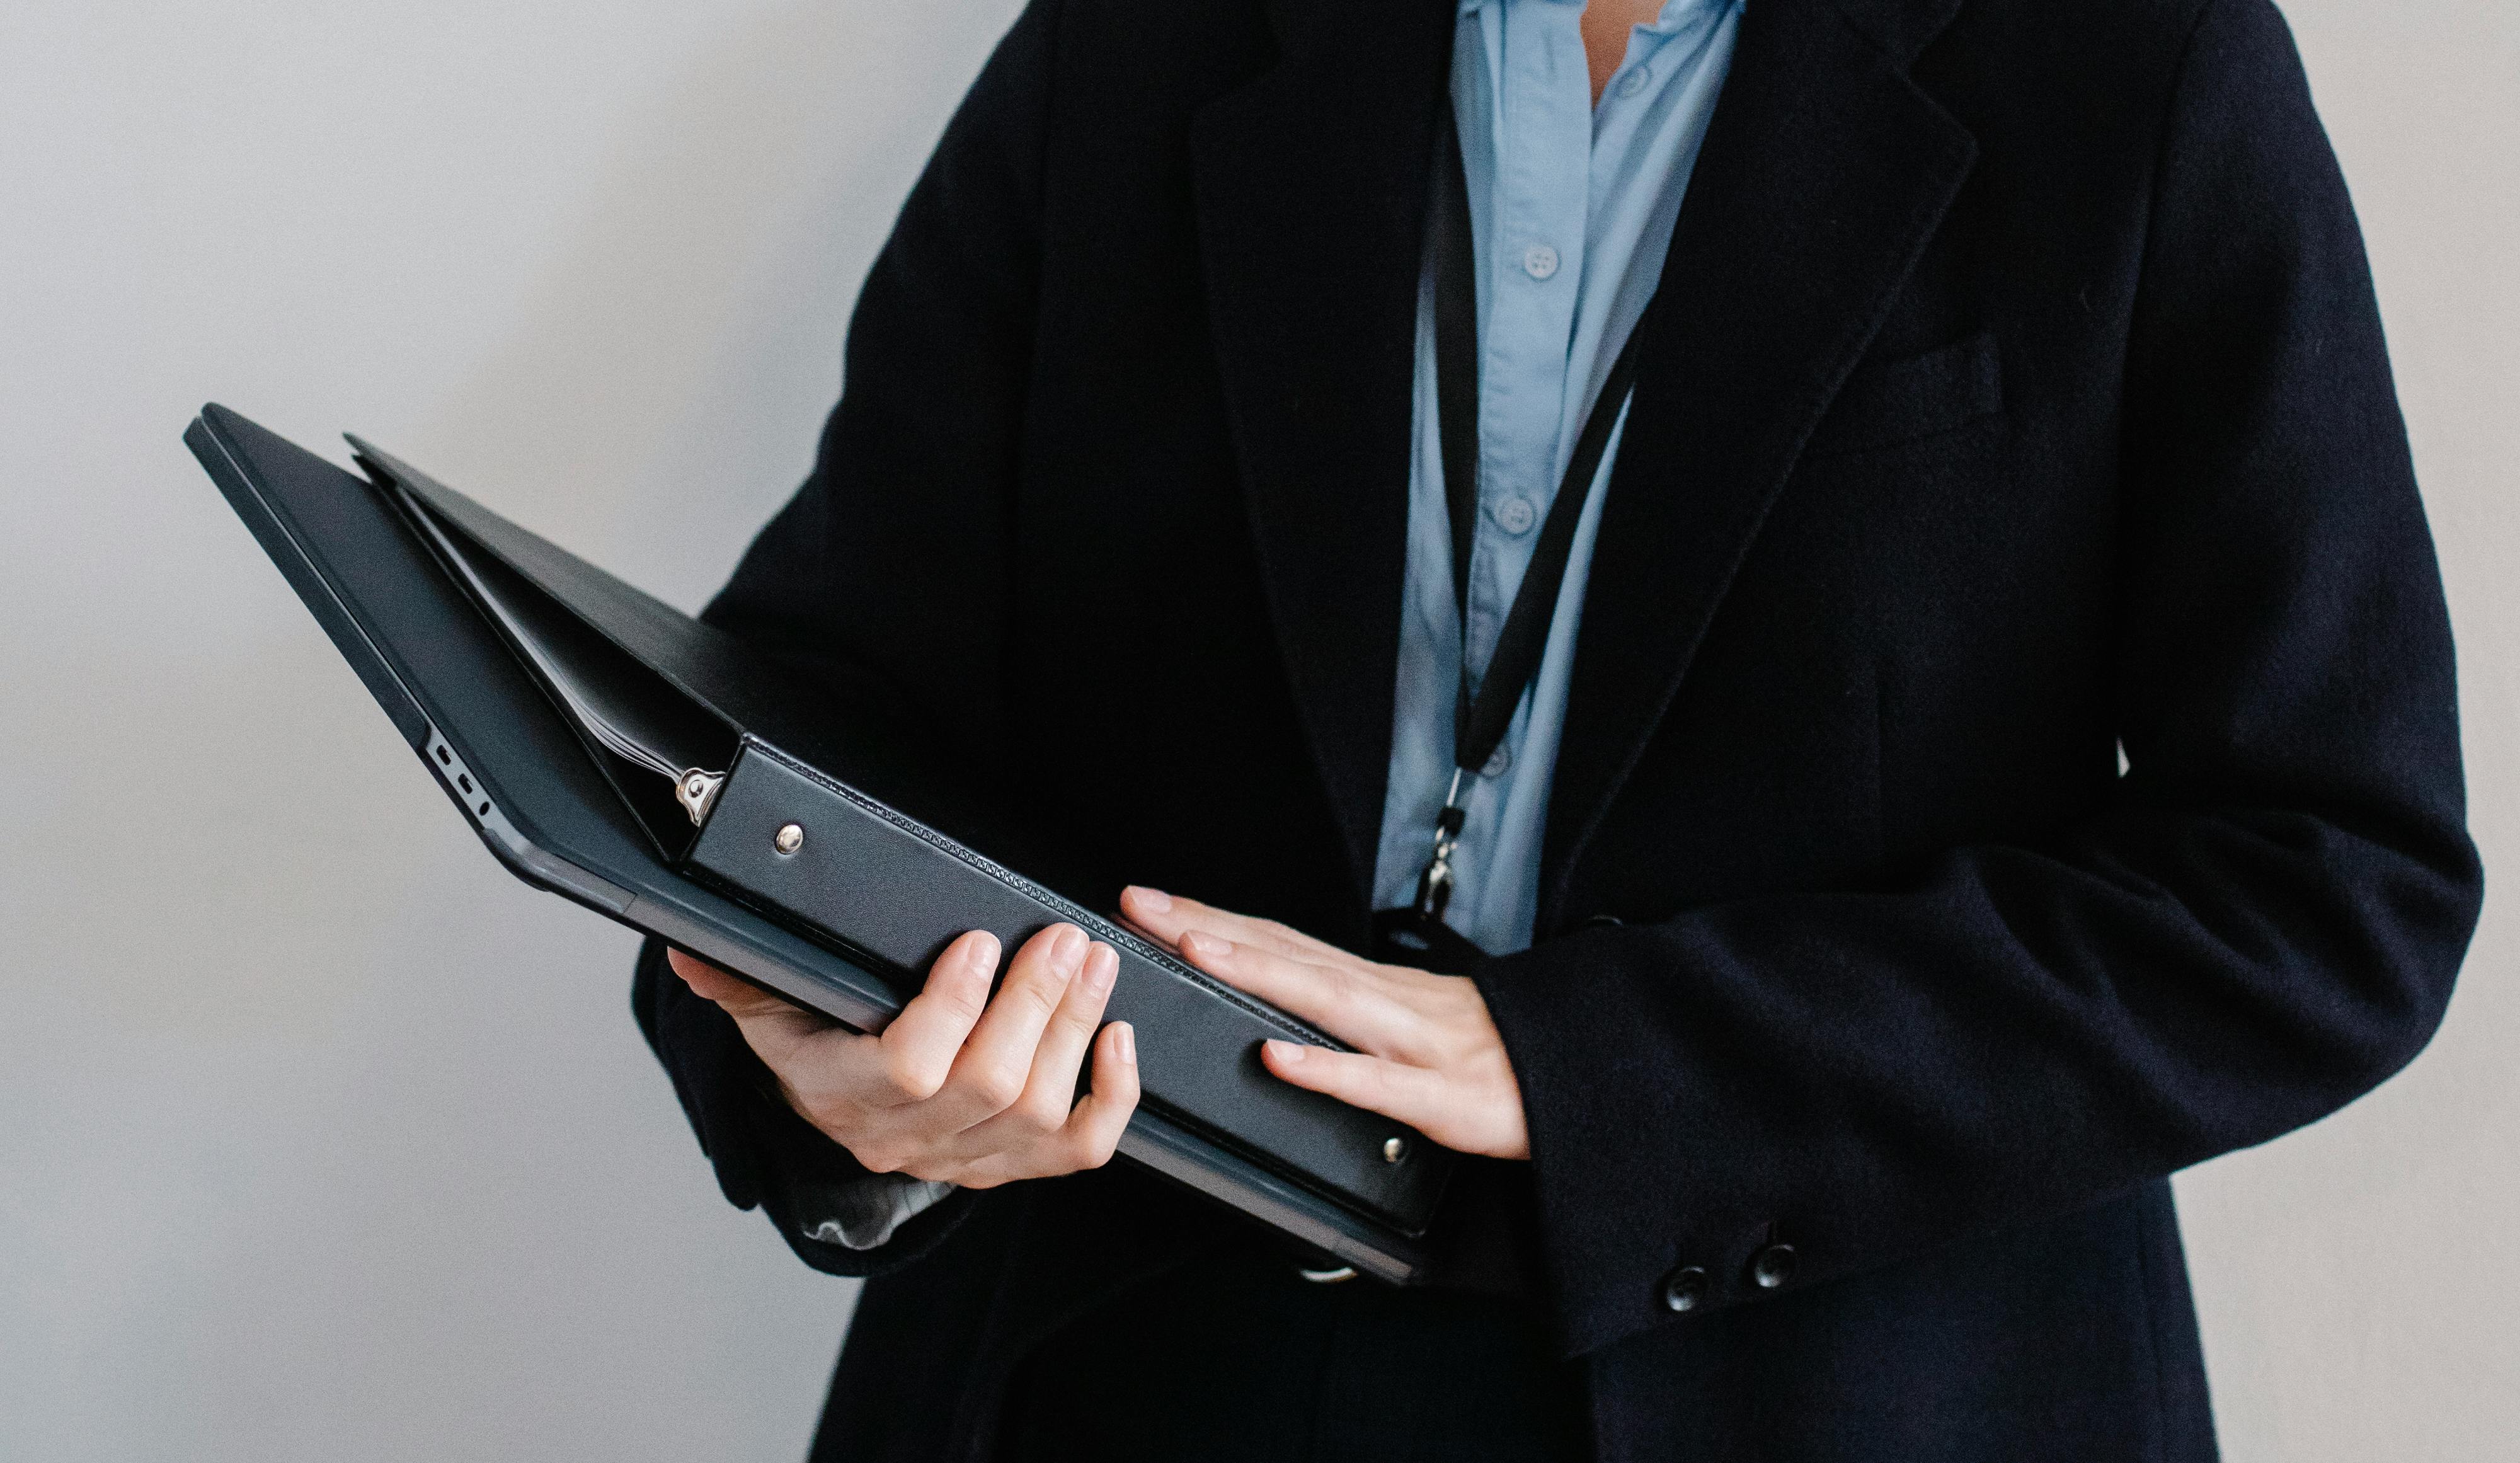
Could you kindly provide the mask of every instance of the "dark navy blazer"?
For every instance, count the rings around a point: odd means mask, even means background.
[[[2167,1174],[2330,1114],[2409,1061],[2438,1024],[2481,899],[2463,814],[2450,632],[2355,219],[2283,24],[2267,0],[1752,0],[1668,261],[1691,286],[1642,343],[1633,419],[1607,493],[1549,819],[1537,945],[1478,972],[1526,1095],[1538,1294],[1588,1381],[1599,1456],[1694,1460],[2205,1458],[2214,1446]],[[1363,944],[1392,716],[1410,444],[1412,324],[1454,0],[1035,0],[964,103],[863,289],[818,467],[712,610],[719,622],[817,662],[816,695],[881,699],[1099,870]],[[1121,1168],[953,1198],[864,1255],[805,1239],[797,1220],[848,1161],[771,1103],[732,1026],[649,960],[637,1003],[733,1201],[763,1204],[810,1262],[870,1280],[826,1417],[824,1454],[862,1463],[984,1449],[999,1384],[1030,1344],[1131,1279],[1185,1263],[1229,1227],[1210,1208]]]

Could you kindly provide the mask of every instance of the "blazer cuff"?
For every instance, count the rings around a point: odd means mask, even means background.
[[[644,1034],[671,1079],[682,1107],[729,1203],[742,1210],[762,1209],[801,1259],[827,1273],[862,1276],[893,1268],[922,1255],[957,1224],[969,1197],[951,1186],[871,1171],[778,1098],[776,1080],[721,1008],[695,995],[666,966],[664,941],[651,938],[643,949],[633,983],[633,1005]]]
[[[761,1177],[761,1206],[783,1236],[809,1265],[834,1273],[855,1274],[908,1260],[914,1247],[893,1245],[897,1239],[939,1237],[951,1224],[914,1226],[913,1221],[946,1206],[935,1217],[948,1220],[960,1208],[945,1204],[961,1192],[952,1184],[867,1170],[854,1157],[770,1092],[761,1091],[752,1112],[753,1143]]]
[[[798,1205],[803,1237],[821,1244],[835,1244],[852,1251],[871,1251],[888,1242],[904,1223],[953,1193],[955,1185],[897,1174],[872,1175],[862,1182],[811,1193],[803,1197]],[[830,1216],[809,1222],[812,1213],[820,1212]]]

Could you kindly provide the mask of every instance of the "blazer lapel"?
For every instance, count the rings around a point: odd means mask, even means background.
[[[1676,691],[1734,573],[1813,427],[1872,335],[1975,160],[1974,138],[1910,82],[1904,65],[1946,22],[1958,0],[1748,0],[1732,67],[1679,217],[1663,275],[1664,299],[1641,344],[1636,389],[1598,530],[1550,811],[1540,931],[1554,928],[1576,863]]]
[[[1285,666],[1341,829],[1359,897],[1370,897],[1388,758],[1404,572],[1417,292],[1438,100],[1449,73],[1456,0],[1281,0],[1274,19],[1282,49],[1278,68],[1203,109],[1192,127],[1193,182],[1211,320],[1272,615]]]

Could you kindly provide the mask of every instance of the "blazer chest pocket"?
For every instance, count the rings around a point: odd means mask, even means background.
[[[1859,364],[1819,423],[1806,449],[1807,458],[1887,447],[1943,433],[2002,413],[2003,405],[2000,352],[1992,332],[1982,333],[1913,357]]]

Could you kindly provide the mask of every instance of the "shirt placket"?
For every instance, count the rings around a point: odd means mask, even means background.
[[[1500,7],[1503,31],[1496,71],[1497,149],[1488,215],[1488,316],[1481,331],[1479,516],[1473,543],[1464,651],[1474,670],[1486,665],[1532,552],[1537,530],[1556,487],[1553,476],[1575,306],[1584,264],[1589,166],[1567,166],[1568,159],[1590,159],[1592,129],[1590,87],[1580,29],[1581,4],[1570,0],[1513,0]]]

